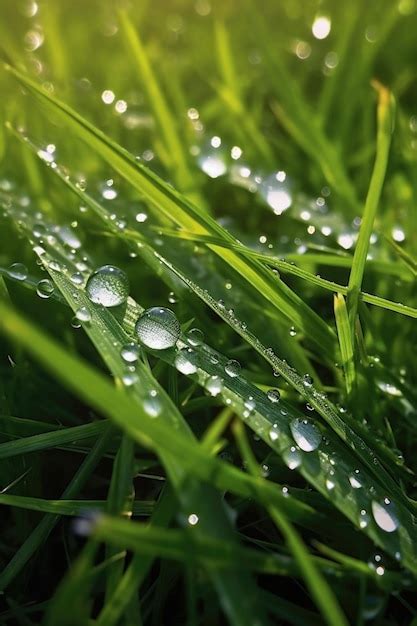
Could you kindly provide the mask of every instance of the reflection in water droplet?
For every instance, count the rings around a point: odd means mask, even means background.
[[[239,362],[236,360],[229,360],[225,365],[225,372],[231,377],[235,377],[239,376],[241,370],[241,366]]]
[[[87,282],[86,289],[87,295],[92,302],[108,307],[113,307],[121,305],[126,301],[129,294],[129,284],[128,279],[124,271],[112,265],[106,265],[97,269],[89,278]]]
[[[376,501],[372,501],[372,511],[375,522],[381,529],[387,532],[391,533],[398,529],[399,525],[399,521],[397,516],[395,506],[387,497],[382,503]]]
[[[197,370],[197,356],[195,352],[190,348],[185,348],[178,351],[175,357],[175,366],[178,371],[186,375],[194,374]]]
[[[180,333],[180,325],[174,313],[169,309],[162,307],[153,307],[143,312],[136,322],[135,329],[137,335],[142,344],[150,348],[157,350],[167,349],[173,347],[179,339]]]
[[[274,428],[271,428],[269,431],[269,437],[272,442],[276,441],[279,437],[279,433],[278,429]]]
[[[305,419],[302,420],[297,418],[290,423],[291,432],[297,445],[305,452],[310,452],[315,450],[319,447],[322,437],[321,433],[313,423]]]

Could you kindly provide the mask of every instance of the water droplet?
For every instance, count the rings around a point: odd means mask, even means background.
[[[325,484],[326,488],[330,491],[334,489],[335,485],[335,483],[331,478],[327,478],[325,482]]]
[[[185,348],[178,351],[175,357],[175,366],[178,371],[186,375],[194,374],[197,370],[197,356],[195,352],[190,348]]]
[[[179,338],[180,334],[180,325],[174,313],[169,309],[162,307],[153,307],[143,312],[136,323],[135,330],[140,341],[147,347],[157,350],[167,349],[173,347]]]
[[[300,451],[294,446],[292,446],[283,452],[283,459],[286,464],[290,470],[295,469],[300,466],[302,461],[302,457]]]
[[[104,265],[96,270],[89,278],[87,282],[86,289],[87,295],[92,302],[108,307],[112,307],[120,305],[126,301],[129,294],[129,284],[128,279],[124,271],[112,265]]]
[[[28,275],[28,271],[26,267],[26,266],[21,263],[14,263],[9,267],[8,271],[9,275],[13,278],[17,280],[22,281],[26,279]]]
[[[215,397],[216,396],[220,394],[223,388],[223,383],[222,379],[218,376],[214,375],[215,376],[210,376],[206,381],[205,386],[210,395]]]
[[[244,407],[250,411],[252,411],[255,409],[256,405],[256,403],[253,397],[254,396],[249,396],[244,402]]]
[[[307,374],[306,373],[303,377],[303,385],[308,388],[312,387],[313,383],[313,380],[311,376]]]
[[[267,391],[267,397],[270,402],[275,403],[279,402],[280,398],[280,394],[279,390],[275,389],[271,389]]]
[[[81,322],[83,323],[87,323],[91,321],[91,314],[87,307],[85,306],[81,306],[81,307],[77,309],[75,313],[75,317]]]
[[[71,282],[76,285],[79,286],[83,284],[84,280],[84,279],[83,275],[79,272],[74,272],[70,277]]]
[[[241,370],[241,366],[239,362],[236,360],[231,360],[227,361],[224,368],[227,375],[231,377],[235,377],[239,376]]]
[[[355,470],[355,474],[349,476],[349,481],[351,485],[354,489],[358,489],[362,487],[362,485],[359,479],[359,471],[357,470]]]
[[[146,413],[152,418],[156,417],[160,414],[162,409],[162,405],[158,396],[158,392],[155,390],[151,390],[147,396],[144,400],[144,404],[143,405]]]
[[[297,445],[305,452],[310,452],[317,449],[321,442],[322,436],[315,424],[305,419],[302,420],[297,418],[290,423],[291,432]]]
[[[193,346],[198,346],[202,344],[204,340],[204,336],[203,332],[199,329],[197,328],[193,328],[187,332],[187,338],[189,343]]]
[[[176,304],[178,301],[178,299],[176,295],[173,291],[171,291],[168,296],[168,301],[172,304]]]
[[[290,336],[293,337],[297,335],[297,332],[294,326],[292,326],[289,331]]]
[[[370,521],[370,517],[366,510],[364,509],[363,508],[360,512],[359,523],[360,528],[363,529],[367,527]]]
[[[71,325],[74,329],[78,329],[81,327],[81,323],[79,319],[75,316],[74,316],[71,321]]]
[[[279,431],[275,428],[271,428],[268,434],[271,441],[274,442],[278,440],[279,436]]]
[[[124,361],[131,363],[137,361],[139,357],[139,347],[135,342],[130,342],[122,347],[121,352],[121,356]]]
[[[129,387],[133,385],[137,382],[138,382],[139,378],[136,372],[128,370],[123,374],[122,379],[123,384],[127,387]]]
[[[46,299],[50,297],[52,294],[54,290],[54,286],[51,280],[47,279],[41,279],[37,284],[37,295],[42,298]]]
[[[189,525],[194,526],[199,523],[199,518],[197,514],[193,513],[189,515],[187,519]]]
[[[398,529],[399,525],[399,521],[396,514],[395,505],[386,497],[382,503],[376,501],[372,501],[372,511],[374,519],[377,525],[383,530],[390,533]]]

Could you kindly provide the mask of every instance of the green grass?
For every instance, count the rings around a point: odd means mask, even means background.
[[[0,625],[131,626],[230,624],[234,626],[299,625],[408,625],[417,619],[416,446],[417,403],[415,345],[417,241],[417,131],[414,71],[416,12],[413,1],[335,4],[288,0],[259,7],[253,2],[143,2],[115,10],[112,2],[16,4],[8,0],[0,7],[1,60],[0,201],[0,462],[1,466]],[[177,343],[164,351],[141,345],[134,365],[122,360],[122,348],[136,339],[135,320],[150,306],[171,307],[182,326]],[[121,306],[109,309],[90,301],[84,283],[95,267],[114,264],[128,274],[131,294]],[[311,26],[319,15],[331,19],[331,32],[323,39],[314,38]],[[38,297],[45,278],[53,293]],[[14,262],[27,266],[23,276],[17,275]],[[81,308],[89,319],[76,321]]]

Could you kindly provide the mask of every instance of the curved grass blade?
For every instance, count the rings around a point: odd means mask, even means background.
[[[207,214],[196,207],[165,183],[155,174],[139,163],[131,155],[65,104],[44,90],[24,74],[7,65],[8,70],[35,95],[50,108],[60,114],[77,135],[113,167],[155,207],[180,226],[193,232],[217,236],[233,243],[237,241]],[[300,298],[280,280],[275,279],[268,270],[255,260],[244,260],[232,250],[220,248],[214,245],[210,247],[260,294],[272,303],[279,313],[286,316],[289,321],[308,335],[319,348],[333,358],[336,338],[332,329]]]

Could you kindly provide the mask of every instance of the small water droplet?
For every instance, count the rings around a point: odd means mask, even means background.
[[[70,277],[71,282],[75,285],[79,286],[83,284],[84,280],[84,279],[83,275],[79,272],[74,272]]]
[[[308,388],[312,387],[313,383],[313,380],[311,376],[307,374],[306,373],[303,377],[303,385]]]
[[[162,405],[160,400],[158,396],[158,392],[155,390],[151,390],[147,396],[144,400],[144,404],[143,404],[145,411],[150,417],[155,418],[160,414],[162,409]]]
[[[301,419],[295,418],[290,424],[290,429],[296,443],[303,451],[308,452],[316,450],[319,446],[323,437],[315,424],[305,419]]]
[[[108,307],[113,307],[121,305],[126,301],[129,294],[129,284],[128,279],[124,271],[112,265],[104,265],[96,270],[89,278],[86,285],[86,291],[87,295],[92,302]]]
[[[215,376],[210,376],[206,381],[205,386],[210,395],[215,397],[216,396],[220,394],[223,388],[223,383],[222,379],[218,376],[214,375]]]
[[[372,500],[372,511],[375,522],[381,529],[389,533],[393,532],[398,529],[399,525],[399,521],[396,512],[395,505],[386,497],[382,503]]]
[[[349,476],[349,480],[350,484],[354,489],[358,489],[362,487],[362,485],[360,481],[359,472],[358,470],[355,470],[355,473]]]
[[[239,376],[241,370],[241,366],[239,362],[236,360],[231,360],[227,361],[224,368],[227,375],[233,378]]]
[[[130,342],[122,347],[121,352],[121,356],[124,361],[131,363],[137,361],[139,357],[139,347],[135,342]]]
[[[127,387],[129,387],[133,385],[137,382],[138,382],[139,378],[136,372],[128,370],[123,374],[122,379],[123,384]]]
[[[75,317],[82,323],[87,323],[91,321],[91,314],[87,307],[85,306],[81,306],[81,307],[77,309],[75,313]]]
[[[292,326],[289,331],[290,336],[293,337],[297,335],[297,332],[294,326]]]
[[[278,389],[271,389],[267,391],[267,397],[270,402],[275,403],[279,402],[280,398],[280,393]]]
[[[186,375],[194,374],[197,370],[197,356],[195,352],[190,348],[185,348],[178,351],[175,357],[175,366],[178,371]]]
[[[366,510],[364,509],[363,508],[360,512],[359,521],[359,525],[361,529],[363,529],[367,527],[370,521],[370,517]]]
[[[26,267],[26,266],[21,263],[14,263],[9,267],[8,271],[9,275],[13,278],[20,281],[26,280],[28,276],[28,271]]]
[[[180,325],[174,313],[169,309],[162,307],[153,307],[143,312],[136,322],[135,329],[137,335],[141,343],[152,349],[159,350],[171,348],[175,345],[179,338],[180,334]]]
[[[50,297],[54,291],[54,286],[51,280],[47,279],[41,279],[37,284],[37,288],[36,290],[39,297],[46,299]]]
[[[197,525],[199,521],[199,518],[197,514],[193,513],[188,516],[187,520],[189,525],[193,526]]]
[[[294,446],[292,446],[283,452],[283,459],[286,464],[290,470],[295,469],[300,466],[302,461],[302,457],[300,451]]]
[[[274,428],[271,428],[268,434],[271,441],[273,442],[277,441],[279,437],[279,433],[278,429]]]
[[[197,328],[193,328],[187,332],[187,337],[188,341],[191,345],[195,347],[200,345],[202,344],[204,340],[204,336],[203,332],[199,329]]]

